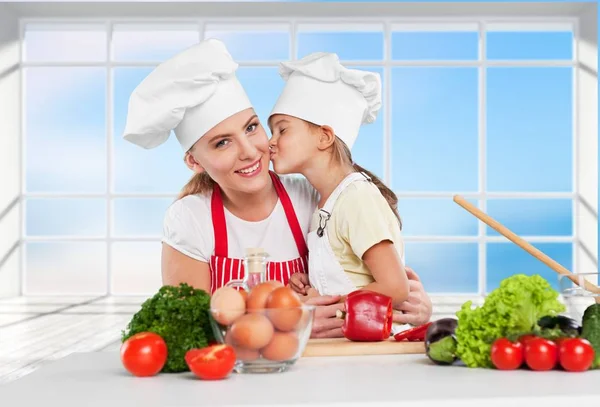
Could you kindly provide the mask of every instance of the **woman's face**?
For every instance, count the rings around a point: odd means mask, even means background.
[[[271,159],[275,172],[282,174],[299,173],[303,173],[306,163],[318,153],[318,137],[312,132],[308,123],[295,117],[281,114],[276,114],[270,117],[269,123],[272,135],[271,139],[269,143],[272,149],[271,154]]]
[[[206,171],[210,176],[223,190],[227,190],[245,193],[253,193],[258,192],[267,186],[270,181],[269,172],[269,159],[268,138],[253,109],[249,108],[234,115],[221,122],[205,134],[192,148],[186,156],[186,162],[190,168],[196,172]]]

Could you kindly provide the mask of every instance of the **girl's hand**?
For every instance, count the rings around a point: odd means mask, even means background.
[[[294,273],[290,278],[289,282],[289,286],[297,293],[303,295],[307,295],[307,289],[310,288],[308,276],[306,273]]]
[[[408,299],[399,305],[396,310],[402,312],[394,312],[393,321],[398,323],[416,325],[422,325],[430,321],[432,313],[432,303],[423,286],[417,274],[410,267],[406,266],[405,268],[407,276],[409,280],[409,295]]]

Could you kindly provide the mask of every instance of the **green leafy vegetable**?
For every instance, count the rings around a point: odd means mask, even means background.
[[[168,350],[168,357],[162,372],[169,373],[188,371],[189,369],[185,361],[185,354],[189,349],[205,347],[215,339],[209,321],[210,296],[205,291],[193,288],[187,284],[183,283],[178,286],[163,286],[153,297],[146,300],[142,305],[140,310],[133,316],[126,329],[122,333],[122,342],[139,332],[153,332],[159,335],[165,340]]]
[[[600,368],[600,304],[596,303],[589,306],[584,312],[582,319],[582,330],[581,337],[588,340],[594,349],[595,353],[595,359],[592,366],[594,368]]]
[[[456,330],[457,348],[457,356],[469,367],[482,367],[493,368],[490,356],[491,346],[494,340],[501,337],[517,336],[526,333],[532,332],[536,329],[538,320],[543,316],[552,316],[564,311],[566,307],[558,301],[558,294],[545,279],[538,275],[529,276],[522,274],[517,274],[503,280],[498,288],[490,293],[481,307],[471,308],[472,302],[468,300],[457,313],[458,325]]]

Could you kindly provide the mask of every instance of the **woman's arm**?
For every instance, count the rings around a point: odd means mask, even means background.
[[[393,243],[389,239],[376,244],[368,249],[363,256],[363,261],[369,269],[375,281],[362,288],[364,289],[374,291],[391,297],[395,307],[398,307],[409,298],[410,287],[408,277],[398,253]]]
[[[211,284],[209,267],[208,263],[196,260],[176,250],[170,246],[163,243],[162,248],[162,257],[161,261],[162,279],[164,285],[178,285],[183,282],[197,289],[203,290],[210,294],[210,288]]]

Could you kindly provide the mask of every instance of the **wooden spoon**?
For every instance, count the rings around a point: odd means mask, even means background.
[[[455,195],[453,200],[469,212],[498,232],[559,274],[564,275],[576,284],[581,287],[579,279],[569,270],[524,240],[504,226],[467,201],[459,195]],[[597,295],[594,298],[596,303],[600,303],[600,288],[583,278],[584,289]]]

